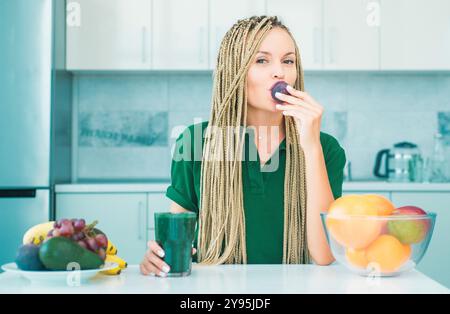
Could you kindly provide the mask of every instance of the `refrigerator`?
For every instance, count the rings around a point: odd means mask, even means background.
[[[0,265],[13,261],[26,229],[50,219],[51,193],[50,183],[52,83],[53,78],[52,61],[52,48],[53,0],[0,0],[0,7],[0,203]]]

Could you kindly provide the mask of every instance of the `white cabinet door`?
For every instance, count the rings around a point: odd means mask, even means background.
[[[323,50],[322,44],[323,40],[322,36],[323,32],[322,23],[323,25],[322,14],[322,0],[267,0],[267,15],[278,15],[282,21],[289,29],[293,35],[296,42],[299,48],[302,65],[304,70],[315,70],[323,68],[322,52]]]
[[[382,17],[381,22],[381,70],[439,70],[450,69],[450,1],[446,0],[381,0]]]
[[[225,34],[232,26],[235,23],[240,19],[247,18],[256,15],[265,15],[265,0],[248,0],[244,1],[240,0],[231,0],[227,1],[219,0],[210,0],[210,14],[209,43],[209,52],[210,54],[209,69],[215,69],[217,62],[218,52],[221,43]]]
[[[147,241],[155,240],[155,230],[153,229],[148,229],[147,232]]]
[[[140,263],[145,252],[146,246],[147,212],[146,208],[147,204],[147,198],[145,193],[128,193],[124,194],[120,193],[63,193],[56,196],[56,218],[85,218],[87,223],[98,220],[98,228],[104,232],[117,247],[119,251],[118,255],[123,258],[130,264]]]
[[[337,70],[379,70],[379,28],[378,24],[379,10],[379,0],[370,1],[366,0],[324,0],[324,69]]]
[[[147,195],[148,213],[148,224],[147,224],[149,229],[153,229],[155,228],[154,219],[154,213],[157,212],[169,212],[170,210],[170,205],[172,201],[165,196],[165,193],[148,193]]]
[[[170,204],[172,201],[165,196],[165,193],[147,193],[148,215],[148,220],[147,241],[154,240],[155,238],[155,227],[154,212],[170,212]]]
[[[68,0],[67,9],[67,62],[66,66],[68,70],[119,70],[150,69],[151,39],[151,0],[107,0]]]
[[[153,69],[199,70],[208,68],[208,0],[153,0],[153,24],[154,28],[153,45]]]
[[[450,288],[450,205],[450,193],[428,192],[393,192],[392,197],[394,204],[398,207],[406,205],[411,205],[418,206],[427,211],[434,212],[437,214],[436,222],[432,238],[427,251],[421,262],[417,265],[417,269],[433,279]]]

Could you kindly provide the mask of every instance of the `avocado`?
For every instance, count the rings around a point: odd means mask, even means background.
[[[39,255],[40,247],[34,244],[27,244],[21,246],[18,250],[17,255],[15,261],[19,269],[27,271],[36,271],[45,270],[45,267],[40,260]]]
[[[65,237],[54,237],[49,239],[41,245],[39,252],[40,259],[46,268],[50,270],[71,270],[67,268],[70,263],[77,263],[80,270],[93,269],[97,269],[104,264],[104,261],[96,254],[82,247],[72,240]]]

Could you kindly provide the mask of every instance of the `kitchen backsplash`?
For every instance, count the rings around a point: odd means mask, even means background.
[[[73,137],[77,144],[73,146],[74,176],[79,180],[149,180],[167,179],[170,175],[171,148],[178,134],[189,125],[209,118],[212,87],[212,72],[157,72],[143,74],[92,73],[74,74],[73,79],[73,99],[75,131],[78,136]],[[325,107],[321,130],[335,136],[346,150],[347,158],[351,162],[353,179],[374,179],[372,173],[376,152],[400,141],[410,141],[418,144],[424,155],[428,155],[433,151],[433,133],[440,132],[450,140],[450,74],[434,72],[306,72],[305,77],[305,89]]]

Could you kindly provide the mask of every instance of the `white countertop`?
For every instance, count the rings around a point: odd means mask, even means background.
[[[214,293],[223,294],[244,293],[248,294],[265,293],[279,294],[300,293],[383,293],[387,294],[396,293],[442,293],[449,294],[450,290],[429,278],[416,270],[409,271],[396,277],[388,277],[380,278],[364,277],[353,274],[338,265],[327,266],[305,265],[235,265],[201,266],[194,263],[191,276],[175,278],[165,278],[145,276],[140,274],[138,265],[133,265],[126,269],[118,276],[112,276],[98,275],[79,286],[70,287],[64,282],[55,284],[31,282],[18,275],[7,273],[0,274],[0,293],[147,293],[154,294],[161,293],[168,294],[172,293],[187,294],[207,294]]]
[[[166,192],[167,188],[170,184],[168,181],[164,183],[98,183],[64,184],[59,184],[55,185],[55,192],[58,193],[125,193],[131,193],[154,192]]]
[[[153,183],[88,183],[66,184],[59,184],[55,185],[55,193],[118,193],[161,192],[165,192],[170,183],[168,182],[157,182]],[[353,191],[358,192],[362,192],[366,191],[371,192],[411,191],[422,192],[450,192],[450,183],[393,183],[381,181],[356,181],[352,182],[343,182],[343,192],[349,192]]]
[[[450,182],[446,183],[399,183],[380,181],[353,181],[349,182],[343,182],[343,191],[378,191],[382,192],[403,191],[408,192],[412,191],[421,192],[450,192]]]

